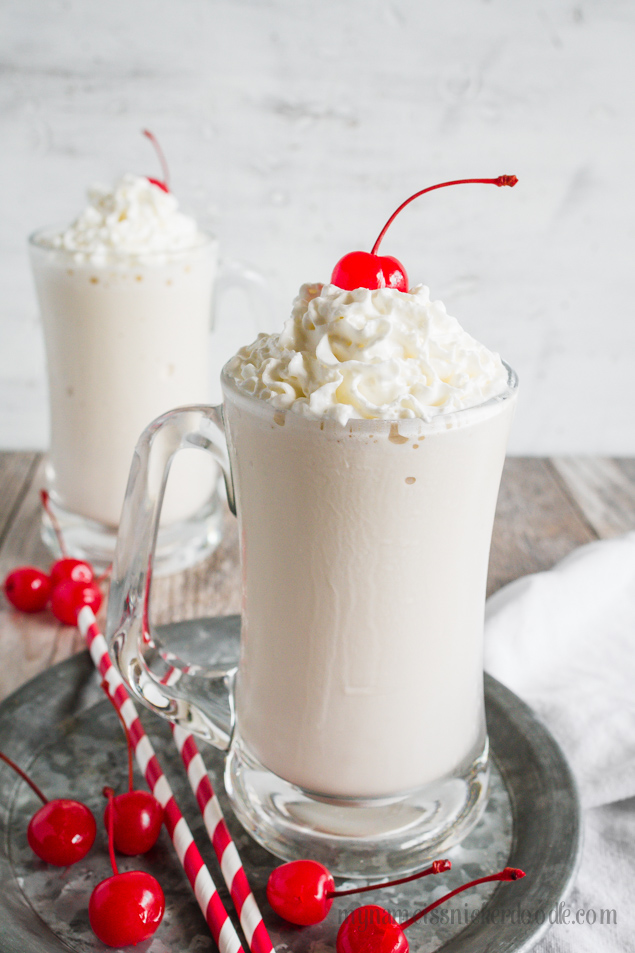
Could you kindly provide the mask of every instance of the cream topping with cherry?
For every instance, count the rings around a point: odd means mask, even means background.
[[[119,259],[123,256],[135,257],[157,253],[171,253],[194,246],[204,241],[204,237],[194,219],[182,213],[175,197],[163,184],[143,176],[125,173],[114,186],[95,185],[88,189],[88,205],[73,223],[50,240],[52,246],[75,254],[79,259],[99,263],[107,262],[112,257]]]
[[[406,293],[390,288],[342,290],[334,285],[304,284],[294,302],[291,316],[279,334],[261,335],[251,345],[241,348],[227,366],[227,373],[243,391],[273,404],[275,408],[314,418],[333,418],[344,424],[351,419],[388,419],[421,418],[427,421],[436,415],[469,408],[505,391],[508,373],[501,359],[465,332],[440,301],[432,301],[427,287],[419,284]]]

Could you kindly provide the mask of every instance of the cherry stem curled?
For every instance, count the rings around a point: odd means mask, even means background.
[[[397,880],[381,883],[372,884],[367,886],[338,891],[330,891],[326,894],[328,898],[341,897],[381,889],[388,886],[396,886],[416,880],[432,874],[437,874],[451,869],[451,861],[446,859],[435,861],[430,867],[411,875]]]
[[[143,129],[142,134],[150,140],[155,150],[161,166],[163,177],[163,181],[166,187],[169,187],[169,170],[165,156],[156,136],[147,129]]]
[[[108,844],[110,859],[114,875],[118,875],[119,873],[116,861],[114,849],[114,792],[112,788],[108,787],[104,787],[102,792],[105,798],[107,796],[110,809],[108,813]]]
[[[60,551],[63,558],[68,558],[68,553],[63,538],[62,532],[57,518],[50,505],[50,494],[45,488],[40,491],[41,501],[44,509],[50,521],[59,545]]]
[[[44,804],[48,804],[49,800],[45,796],[39,788],[19,766],[10,758],[2,752],[0,750],[0,759],[10,767],[27,783]]]
[[[404,922],[400,924],[402,930],[406,929],[440,905],[466,890],[484,883],[493,882],[506,882],[518,880],[525,876],[525,872],[517,868],[506,867],[505,869],[495,874],[487,876],[477,879],[458,887],[432,903]]]
[[[129,729],[110,691],[110,686],[105,678],[101,683],[101,687],[108,699],[111,703],[117,715],[122,726],[126,738],[128,755],[128,789],[130,793],[133,789],[133,758],[132,741],[130,735]]]
[[[400,205],[391,216],[384,226],[373,246],[371,252],[372,255],[376,255],[380,244],[384,237],[386,232],[396,217],[407,205],[420,196],[428,192],[442,188],[462,184],[491,184],[499,187],[506,186],[514,187],[519,179],[514,175],[502,175],[495,178],[475,178],[455,180],[442,183],[423,189],[411,196]]]

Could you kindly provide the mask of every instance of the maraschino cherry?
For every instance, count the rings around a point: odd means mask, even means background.
[[[163,180],[159,180],[151,177],[146,177],[150,183],[158,187],[168,194],[169,190],[169,169],[162,149],[155,135],[148,130],[144,129],[141,133],[150,140],[154,148],[160,163],[163,174]]]
[[[104,825],[109,828],[111,812],[114,812],[113,838],[115,848],[124,855],[133,856],[145,853],[151,849],[157,841],[163,821],[164,811],[159,801],[148,791],[133,789],[133,759],[132,742],[129,730],[121,713],[115,704],[109,690],[108,683],[104,680],[101,687],[113,705],[124,730],[128,751],[128,791],[109,799],[104,814]]]
[[[68,625],[76,625],[78,612],[84,605],[88,605],[97,613],[103,597],[91,565],[86,561],[69,557],[64,542],[59,524],[51,507],[47,490],[41,490],[42,504],[50,520],[63,557],[54,562],[48,575],[38,568],[30,566],[19,567],[9,573],[4,582],[4,591],[9,602],[20,611],[30,613],[42,611],[50,600],[52,612],[58,620]]]
[[[75,863],[84,858],[93,845],[96,834],[96,822],[90,809],[78,801],[67,799],[48,800],[39,788],[20,767],[6,755],[0,751],[0,759],[15,771],[31,788],[44,804],[33,816],[28,824],[27,835],[28,843],[35,854],[42,860],[53,865],[64,867]]]
[[[9,602],[17,609],[22,612],[31,613],[42,611],[46,606],[50,598],[52,587],[51,579],[48,575],[35,567],[29,566],[15,568],[4,580],[4,591]]]
[[[41,489],[40,494],[42,505],[50,521],[55,534],[62,557],[54,562],[50,571],[51,584],[53,588],[65,581],[76,581],[86,583],[92,582],[94,578],[94,573],[91,565],[85,561],[69,557],[66,548],[60,526],[50,504],[50,496],[47,490]]]
[[[377,252],[386,232],[398,214],[415,199],[428,192],[449,186],[472,183],[491,184],[498,186],[514,186],[518,181],[515,175],[503,175],[496,178],[484,179],[465,179],[449,181],[432,186],[417,192],[402,203],[391,216],[382,229],[370,252],[356,251],[349,253],[339,260],[332,272],[331,283],[342,290],[392,288],[402,292],[408,292],[408,279],[404,266],[393,256],[379,256]]]
[[[306,926],[318,923],[325,919],[331,908],[334,898],[400,885],[433,874],[437,874],[451,869],[451,862],[446,859],[433,862],[431,866],[417,873],[397,880],[339,891],[335,890],[334,878],[325,866],[316,861],[310,860],[293,861],[280,866],[272,871],[267,884],[267,898],[272,909],[287,921],[297,925]]]
[[[111,803],[108,828],[108,843],[113,875],[99,883],[92,892],[89,903],[89,919],[91,927],[98,938],[104,943],[112,947],[134,945],[152,936],[160,924],[165,910],[164,894],[158,881],[148,873],[137,870],[119,873],[114,853],[113,822],[114,812],[111,808],[115,793],[109,788],[105,788],[104,793]]]
[[[58,542],[62,557],[53,564],[50,575],[52,587],[51,610],[58,620],[67,625],[76,625],[79,611],[87,604],[96,614],[101,605],[103,597],[91,566],[87,561],[70,558],[67,552],[60,526],[50,504],[49,491],[41,490],[41,499],[43,507],[49,518]]]
[[[429,905],[400,925],[387,910],[377,905],[368,905],[360,907],[347,916],[338,930],[336,945],[336,953],[408,953],[409,945],[404,931],[441,904],[464,891],[480,884],[497,881],[504,882],[515,881],[524,877],[525,873],[520,869],[508,867],[498,873],[480,878],[460,886]]]

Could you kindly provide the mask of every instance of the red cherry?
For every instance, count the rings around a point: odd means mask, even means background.
[[[108,946],[115,947],[134,945],[152,936],[160,924],[165,910],[165,900],[161,886],[153,876],[142,871],[129,871],[121,874],[117,873],[99,883],[92,892],[89,903],[89,919],[91,927],[98,938]]]
[[[365,905],[350,913],[343,922],[337,934],[336,949],[337,953],[408,953],[409,947],[408,941],[401,927],[388,911],[378,905]]]
[[[50,577],[35,567],[25,566],[13,570],[6,578],[4,584],[5,595],[11,604],[17,609],[23,612],[32,613],[43,610],[47,604],[51,595],[52,585]]]
[[[67,625],[76,625],[79,612],[87,604],[96,614],[101,604],[103,597],[101,591],[95,582],[89,582],[67,579],[54,588],[51,600],[51,608],[54,615],[58,620]]]
[[[163,821],[164,811],[158,800],[149,792],[141,790],[132,790],[114,797],[112,802],[114,813],[114,846],[119,852],[129,856],[133,856],[145,853],[151,849],[157,841]],[[104,811],[104,823],[108,828],[111,806],[110,800]]]
[[[27,837],[30,847],[39,858],[49,863],[59,866],[66,866],[81,860],[91,848],[96,834],[96,823],[91,811],[84,805],[76,801],[67,799],[48,800],[39,788],[23,770],[10,758],[0,751],[0,760],[4,762],[28,784],[44,805],[32,817],[27,830]]]
[[[90,564],[82,560],[66,557],[56,561],[51,568],[50,572],[51,582],[54,588],[63,581],[70,580],[83,582],[85,583],[92,582],[94,578],[94,573]]]
[[[377,252],[387,230],[401,210],[415,199],[428,192],[449,186],[472,183],[491,184],[498,186],[514,186],[518,181],[515,175],[503,175],[493,179],[466,179],[449,181],[423,189],[411,196],[400,205],[385,224],[373,246],[370,253],[360,252],[353,252],[346,255],[336,264],[331,276],[331,283],[344,290],[353,290],[357,288],[366,288],[371,290],[387,287],[404,292],[408,292],[408,281],[405,269],[398,260],[390,256],[378,256]]]
[[[150,793],[146,791],[133,789],[133,744],[128,727],[111,694],[108,682],[104,679],[100,685],[113,706],[122,726],[126,738],[128,759],[128,792],[115,797],[111,788],[104,788],[104,795],[109,798],[104,814],[104,824],[110,830],[110,812],[114,811],[113,822],[113,835],[115,848],[126,855],[132,856],[147,852],[154,846],[159,835],[164,816],[164,809],[158,800]]]
[[[389,886],[395,886],[451,869],[451,861],[444,859],[433,862],[431,866],[410,876],[387,882],[338,891],[334,890],[334,880],[328,869],[318,862],[310,860],[293,861],[276,868],[270,875],[267,887],[267,898],[273,910],[289,922],[299,925],[311,925],[322,921],[328,915],[334,898],[376,890]]]
[[[336,945],[336,953],[408,953],[409,947],[404,931],[437,907],[459,894],[475,886],[490,882],[507,882],[522,879],[526,875],[521,869],[507,867],[500,872],[474,880],[460,886],[427,906],[400,925],[394,919],[389,912],[378,906],[372,905],[362,906],[347,916],[338,930]]]
[[[104,794],[108,797],[111,810],[108,816],[108,845],[113,875],[99,883],[92,892],[89,903],[89,919],[92,929],[100,940],[106,944],[115,947],[133,945],[152,936],[161,922],[165,908],[164,894],[157,880],[149,874],[141,871],[131,871],[119,874],[115,858],[113,826],[115,811],[111,808],[115,793],[109,788],[104,788]]]
[[[344,290],[353,290],[361,287],[373,290],[386,287],[405,292],[408,290],[408,280],[404,267],[392,256],[380,256],[361,251],[357,251],[345,255],[336,265],[332,272],[331,283]]]
[[[56,799],[48,802],[34,814],[28,826],[27,837],[30,847],[39,858],[50,864],[58,866],[68,866],[82,859],[88,853],[94,842],[96,834],[96,824],[93,814],[85,805],[74,800],[64,799]]]
[[[318,862],[310,860],[298,860],[280,866],[272,871],[267,884],[267,898],[273,910],[286,920],[294,924],[304,926],[321,922],[327,915],[333,903],[331,894],[334,890],[334,880],[328,869]]]

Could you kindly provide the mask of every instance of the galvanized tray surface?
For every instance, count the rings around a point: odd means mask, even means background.
[[[408,930],[410,949],[419,953],[520,953],[531,948],[549,926],[549,914],[571,887],[580,853],[580,810],[574,782],[559,747],[525,704],[495,680],[486,676],[487,719],[494,761],[491,798],[482,820],[461,845],[448,853],[454,865],[449,874],[367,895],[362,900],[382,904],[401,920],[465,881],[494,871],[507,864],[525,869],[527,878],[512,884],[487,885],[460,896]],[[102,820],[104,783],[123,791],[126,781],[125,744],[116,714],[104,698],[87,652],[61,663],[25,685],[0,705],[0,747],[30,773],[49,797],[70,796],[90,805],[99,821],[97,841],[85,860],[65,870],[49,867],[33,856],[26,842],[27,821],[40,804],[28,787],[2,764],[0,774],[0,953],[91,953],[108,949],[91,934],[87,913],[88,898],[95,884],[111,874]],[[302,953],[327,953],[335,948],[335,935],[344,916],[359,904],[354,896],[336,901],[325,923],[304,929],[287,926],[266,905],[265,890],[268,874],[279,861],[252,841],[232,816],[222,785],[223,756],[206,746],[202,752],[276,949]],[[143,858],[121,858],[120,870],[144,869],[153,873],[163,886],[167,902],[165,918],[154,937],[134,949],[143,953],[202,953],[215,947],[165,830],[154,849]],[[238,923],[166,723],[143,710],[144,723],[230,915]],[[213,629],[222,658],[237,657],[239,622],[237,616],[164,626],[164,635],[183,657],[196,657]]]

